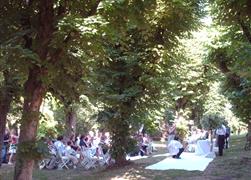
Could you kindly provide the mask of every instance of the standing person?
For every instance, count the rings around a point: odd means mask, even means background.
[[[8,129],[5,130],[3,145],[2,150],[2,163],[8,163],[7,160],[8,147],[10,139],[10,135]]]
[[[225,148],[228,149],[229,145],[229,140],[231,131],[229,126],[227,126],[226,129],[225,142],[226,143]]]
[[[172,139],[173,141],[176,133],[176,126],[173,122],[170,127],[169,125],[168,128],[168,139],[167,146],[171,141]]]
[[[19,138],[17,133],[16,130],[13,129],[11,132],[10,139],[10,146],[9,151],[10,155],[8,164],[11,164],[9,165],[13,164],[13,159],[16,153],[17,148],[18,138]]]
[[[225,142],[226,128],[223,124],[216,130],[216,134],[218,137],[218,144],[219,152],[219,156],[223,156],[223,150]]]

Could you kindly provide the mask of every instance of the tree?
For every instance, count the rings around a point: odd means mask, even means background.
[[[103,84],[95,90],[99,93],[100,101],[104,103],[104,108],[108,117],[108,127],[112,136],[112,153],[115,158],[117,164],[124,164],[126,152],[129,148],[131,125],[138,116],[151,112],[153,109],[158,108],[157,104],[163,89],[164,73],[168,67],[169,56],[177,45],[178,41],[177,36],[185,36],[184,32],[191,30],[197,27],[199,18],[202,14],[200,1],[141,1],[123,1],[114,3],[116,8],[109,8],[101,14],[106,18],[116,26],[113,32],[109,32],[103,39],[103,44],[107,57],[98,63],[96,70],[98,75],[96,81],[99,84]],[[120,14],[116,17],[109,16],[110,12]],[[117,10],[121,13],[116,13]]]
[[[17,69],[18,64],[13,58],[13,53],[16,52],[9,49],[11,49],[9,41],[11,38],[13,32],[17,26],[17,19],[14,19],[15,13],[15,9],[19,8],[19,4],[15,4],[15,5],[8,1],[4,1],[6,2],[1,3],[0,10],[1,8],[0,17],[0,28],[1,26],[0,35],[0,92],[0,142],[3,142],[7,119],[7,116],[10,110],[12,101],[18,102],[19,97],[22,93],[21,86],[25,78],[25,73]],[[2,143],[0,143],[0,149],[2,149]],[[0,167],[2,161],[0,156]]]
[[[222,87],[224,95],[229,99],[232,104],[232,108],[236,115],[244,122],[248,124],[248,131],[251,135],[251,123],[250,104],[251,100],[250,93],[250,71],[248,70],[250,66],[249,62],[250,58],[251,41],[250,20],[250,8],[251,6],[250,1],[239,1],[235,0],[231,1],[219,0],[210,0],[211,6],[211,13],[214,18],[217,29],[219,29],[220,33],[215,39],[211,46],[211,52],[209,56],[209,60],[216,65],[220,71],[224,74],[225,78]]]
[[[202,117],[205,110],[204,105],[208,97],[208,94],[213,81],[217,79],[215,75],[215,68],[207,62],[206,63],[205,59],[207,52],[207,47],[204,45],[210,41],[210,35],[211,33],[208,27],[203,24],[202,28],[198,31],[192,32],[188,37],[180,39],[180,45],[176,50],[172,57],[173,60],[169,62],[169,66],[171,66],[170,71],[166,71],[166,76],[168,80],[166,84],[165,92],[166,96],[166,101],[170,102],[169,108],[173,109],[175,113],[177,122],[179,121],[183,122],[185,119],[189,119],[194,120],[196,125],[200,125],[199,121]]]
[[[24,100],[22,122],[21,122],[19,143],[16,162],[14,179],[23,180],[27,180],[32,179],[32,171],[34,163],[34,153],[29,153],[29,149],[36,150],[35,144],[38,124],[40,115],[39,111],[42,101],[55,74],[60,70],[57,65],[64,62],[64,57],[68,57],[68,54],[72,54],[73,50],[71,44],[76,42],[83,47],[86,42],[81,38],[85,37],[85,40],[88,40],[88,31],[82,27],[86,25],[83,20],[95,14],[97,10],[100,0],[94,1],[62,1],[42,0],[40,1],[8,1],[0,8],[4,12],[10,8],[15,11],[14,15],[11,15],[14,21],[7,21],[7,27],[11,27],[13,22],[17,23],[16,28],[11,33],[13,38],[8,40],[12,46],[12,49],[18,50],[22,53],[28,52],[29,57],[25,56],[26,64],[22,63],[18,68],[28,67],[28,76],[24,86]],[[10,20],[8,17],[9,13],[7,13],[0,17]],[[21,17],[21,21],[19,21],[19,17]]]

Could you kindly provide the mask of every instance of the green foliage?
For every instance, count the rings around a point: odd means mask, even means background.
[[[44,141],[44,138],[43,140],[35,141],[28,141],[19,143],[19,145],[18,146],[20,155],[24,157],[22,158],[29,159],[40,160],[49,155],[49,150],[47,145]]]
[[[159,1],[112,1],[112,3],[106,2],[103,3],[100,11],[105,20],[108,21],[106,34],[102,38],[102,45],[106,54],[105,58],[98,60],[95,69],[96,73],[93,78],[94,84],[94,90],[102,103],[106,112],[102,112],[108,120],[108,126],[113,138],[113,151],[117,159],[119,156],[124,157],[124,153],[127,148],[127,141],[131,132],[143,122],[149,127],[155,124],[154,111],[162,106],[159,101],[163,96],[162,90],[167,87],[163,86],[167,81],[166,77],[169,71],[172,67],[168,66],[172,57],[169,56],[173,54],[174,48],[178,46],[178,36],[182,37],[186,36],[186,32],[197,28],[199,23],[198,19],[202,16],[203,10],[201,7],[201,1],[178,1],[163,0]],[[143,120],[139,121],[140,117]]]
[[[184,125],[178,125],[176,128],[176,135],[182,140],[184,140],[188,134],[188,126]]]
[[[169,122],[167,123],[172,123],[175,119],[174,112],[168,109],[164,112],[164,115],[165,121]]]
[[[232,108],[236,115],[244,122],[249,122],[251,115],[249,110],[250,108],[251,97],[250,96],[250,60],[251,56],[250,52],[251,42],[250,29],[251,25],[250,16],[250,5],[249,1],[237,1],[213,0],[211,6],[211,11],[215,20],[216,24],[216,28],[219,30],[219,34],[216,36],[215,40],[211,45],[211,52],[209,55],[209,60],[217,66],[225,76],[223,80],[222,90],[224,95],[229,99],[232,104]]]
[[[204,115],[200,122],[203,128],[207,130],[212,130],[217,128],[221,125],[226,122],[225,118],[222,115],[218,114],[208,114]]]

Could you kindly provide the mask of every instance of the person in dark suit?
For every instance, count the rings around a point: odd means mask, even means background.
[[[231,131],[229,126],[227,126],[226,129],[225,142],[225,148],[228,149],[229,147],[229,140]]]
[[[218,137],[218,144],[219,152],[219,156],[223,156],[223,152],[225,141],[226,131],[226,127],[222,124],[218,129],[217,127],[216,134]]]

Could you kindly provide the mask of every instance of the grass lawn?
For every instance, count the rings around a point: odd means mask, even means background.
[[[204,172],[196,171],[174,170],[159,171],[153,170],[146,170],[145,167],[152,164],[156,163],[166,158],[167,157],[153,157],[151,156],[147,158],[134,161],[133,163],[124,167],[119,168],[107,169],[99,169],[88,171],[86,171],[81,168],[76,169],[72,170],[34,170],[33,179],[36,180],[80,180],[86,179],[95,180],[122,180],[126,179],[131,180],[138,179],[143,180],[147,179],[160,180],[171,180],[175,179],[182,180],[238,180],[251,180],[251,151],[247,152],[243,150],[244,143],[244,139],[243,135],[238,137],[232,137],[231,140],[230,149],[224,151],[224,157],[217,157],[212,161]],[[0,180],[11,180],[13,173],[13,167],[5,165],[0,170]],[[162,145],[162,147],[158,147],[158,152],[155,153],[155,155],[165,153],[165,149]]]

